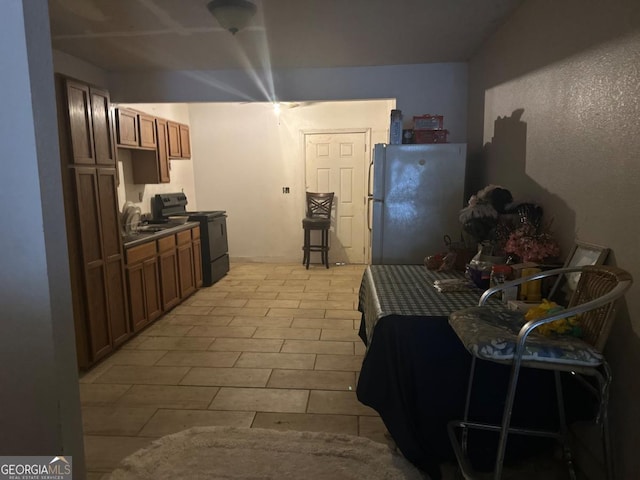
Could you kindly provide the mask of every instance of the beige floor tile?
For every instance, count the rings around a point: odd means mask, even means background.
[[[333,329],[338,329],[353,330],[353,321],[349,320],[320,318],[312,319],[297,318],[292,321],[291,327],[296,328],[316,328],[322,329],[326,328]]]
[[[320,339],[323,341],[348,341],[352,342],[361,341],[358,335],[358,332],[353,329],[339,329],[323,328],[322,330]]]
[[[88,471],[97,471],[110,472],[117,466],[120,461],[129,455],[142,448],[148,446],[151,440],[147,438],[124,436],[109,436],[85,435],[84,440],[86,466]]]
[[[80,383],[80,400],[82,405],[96,405],[111,404],[115,402],[124,395],[126,391],[130,389],[132,385],[106,384]]]
[[[215,287],[218,291],[225,292],[233,293],[244,292],[254,292],[259,288],[256,286],[249,286],[243,285],[245,286],[226,284],[219,284],[221,285],[216,284]],[[277,287],[266,287],[269,288],[279,288]],[[269,291],[278,291],[276,290],[266,290]]]
[[[287,353],[270,353],[248,352],[243,352],[237,362],[235,367],[249,368],[247,367],[262,368],[279,368],[305,370],[312,370],[315,362],[315,355],[306,353],[301,354]]]
[[[108,360],[111,365],[137,365],[141,366],[146,365],[153,365],[163,356],[168,352],[165,350],[125,350],[121,349],[113,354]]]
[[[91,368],[90,370],[81,372],[79,374],[79,383],[92,383],[111,368],[112,364],[108,363],[108,359]]]
[[[118,400],[118,405],[135,406],[152,406],[156,408],[191,409],[206,409],[219,389],[218,387],[184,386],[135,385]]]
[[[236,316],[230,324],[230,326],[240,326],[263,327],[269,327],[286,328],[290,327],[293,319],[290,317],[264,317],[266,316],[252,317]]]
[[[364,357],[361,355],[331,355],[319,354],[316,359],[315,368],[317,370],[351,371],[356,372],[361,370],[362,362]]]
[[[266,316],[281,317],[289,317],[312,318],[325,318],[325,310],[320,308],[314,309],[292,308],[270,308]]]
[[[164,336],[170,336],[168,337],[177,336],[175,337],[185,336],[192,328],[192,326],[184,325],[171,325],[169,324],[163,325],[157,324],[159,325],[152,325],[140,333],[141,336],[151,336],[155,337]]]
[[[291,279],[286,281],[284,285],[291,286],[301,285],[303,286],[326,287],[330,285],[330,279],[322,279],[314,278],[314,275],[310,275],[310,278],[305,280],[297,279]]]
[[[188,371],[190,367],[164,366],[121,366],[117,365],[112,367],[95,380],[94,383],[138,384],[175,385],[183,378]]]
[[[130,338],[126,343],[122,345],[121,349],[134,349],[140,344],[146,341],[146,337],[142,336],[137,336]]]
[[[376,411],[364,405],[358,401],[355,391],[350,392],[315,390],[311,390],[309,398],[309,404],[307,409],[307,413],[335,414],[356,415],[378,416]]]
[[[359,340],[359,341],[354,342],[354,353],[357,355],[364,355],[366,352],[366,347],[362,341],[363,340]]]
[[[271,373],[271,369],[265,368],[228,368],[206,367],[193,367],[180,383],[180,385],[210,386],[260,387],[265,387]]]
[[[284,353],[306,353],[329,354],[335,354],[344,355],[353,354],[354,350],[353,346],[353,342],[329,341],[292,340],[286,339],[281,351]]]
[[[140,350],[206,350],[214,340],[213,336],[209,338],[205,337],[200,338],[196,337],[147,337],[146,341],[136,347]]]
[[[261,286],[256,287],[258,292],[303,292],[305,287],[301,285],[287,286],[263,285],[259,285]]]
[[[211,367],[232,367],[240,355],[240,352],[194,351],[170,351],[161,359],[155,365],[168,366],[188,366]]]
[[[252,425],[253,428],[263,428],[279,430],[289,430],[337,433],[353,435],[357,435],[358,425],[356,416],[342,415],[326,415],[299,413],[277,413],[257,412]]]
[[[245,316],[266,316],[269,309],[265,307],[213,307],[212,314],[217,315]]]
[[[285,284],[285,280],[276,279],[266,280],[268,279],[257,280],[253,280],[241,279],[238,285],[263,286],[282,286]]]
[[[290,308],[297,309],[300,304],[300,300],[292,300],[278,299],[272,300],[256,299],[252,299],[247,302],[247,307],[262,308]]]
[[[266,387],[277,388],[289,388],[325,390],[339,390],[348,391],[355,390],[355,372],[337,371],[309,370],[294,370],[274,369],[268,382]]]
[[[183,315],[181,314],[190,315],[207,315],[212,309],[212,307],[204,306],[197,306],[180,305],[171,310],[171,315]]]
[[[315,329],[293,328],[258,327],[252,338],[266,338],[289,339],[299,339],[316,340],[320,338],[321,329]]]
[[[244,307],[248,301],[247,299],[219,298],[212,297],[212,298],[201,299],[195,300],[190,303],[191,306],[198,306],[221,307]]]
[[[250,300],[251,299],[273,300],[277,298],[278,294],[277,292],[241,292],[243,291],[237,292],[229,292],[227,298],[238,298]]]
[[[381,418],[379,417],[365,416],[358,417],[359,430],[358,435],[364,437],[366,437],[379,443],[388,444],[390,436]]]
[[[209,408],[215,410],[233,410],[263,412],[281,412],[304,413],[306,408],[309,392],[305,390],[298,390],[255,388],[222,388],[212,402]]]
[[[209,346],[209,350],[214,351],[254,352],[279,352],[284,342],[282,339],[257,339],[253,338],[249,339],[237,338],[218,338]]]
[[[266,279],[281,280],[309,280],[310,275],[307,273],[296,273],[290,272],[288,273],[271,273],[267,275]]]
[[[357,320],[361,319],[362,314],[358,311],[352,310],[328,309],[326,312],[326,318],[347,319]]]
[[[334,300],[301,300],[300,303],[299,308],[304,309],[324,309],[353,310],[353,300],[349,300],[345,301],[341,300],[340,301]]]
[[[233,320],[233,316],[197,315],[180,315],[176,316],[173,316],[168,319],[168,323],[171,325],[206,326],[227,326]]]
[[[215,290],[216,287],[209,288],[208,286],[197,291],[190,299],[197,300],[209,298],[228,298],[229,292]]]
[[[336,286],[335,285],[323,286],[317,286],[311,285],[306,287],[305,288],[305,292],[323,292],[328,294],[331,293],[355,293],[354,288],[340,285]]]
[[[124,435],[135,436],[143,427],[156,411],[156,407],[141,407],[117,406],[111,405],[109,406],[84,406],[82,410],[83,429],[85,434],[90,435]]]
[[[328,294],[328,300],[333,301],[348,301],[356,303],[353,308],[357,307],[358,294],[350,293],[332,292]]]
[[[158,437],[178,432],[192,427],[209,426],[223,426],[250,427],[255,415],[254,412],[220,411],[203,410],[159,410],[141,431],[140,436]]]
[[[188,337],[216,337],[239,338],[247,338],[252,337],[256,330],[256,327],[244,327],[222,326],[196,326],[189,332]]]
[[[311,301],[326,300],[328,296],[328,293],[319,292],[317,293],[293,292],[280,292],[277,297],[278,299],[295,300],[306,300]]]

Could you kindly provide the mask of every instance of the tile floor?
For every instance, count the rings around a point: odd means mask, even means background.
[[[127,455],[150,443],[153,439],[194,426],[220,425],[335,432],[364,436],[380,442],[388,442],[385,427],[375,411],[357,402],[355,387],[365,348],[357,335],[360,315],[357,311],[357,296],[364,265],[333,266],[328,269],[316,264],[308,270],[297,264],[275,264],[235,263],[227,276],[211,287],[203,288],[130,341],[114,354],[81,377],[80,383],[87,466],[90,480],[102,479]]]

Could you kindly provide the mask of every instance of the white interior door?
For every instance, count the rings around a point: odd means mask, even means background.
[[[366,133],[305,133],[306,190],[313,192],[335,192],[332,216],[332,228],[330,234],[330,250],[329,257],[331,262],[365,263],[366,227],[365,168],[368,164],[366,150]]]

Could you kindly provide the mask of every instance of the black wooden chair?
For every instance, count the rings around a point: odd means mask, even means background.
[[[608,400],[611,372],[602,353],[614,319],[616,301],[622,297],[632,283],[632,276],[624,270],[608,266],[585,266],[551,270],[491,288],[482,295],[478,306],[455,312],[449,316],[449,323],[472,357],[472,361],[465,410],[463,419],[449,422],[449,436],[464,478],[487,478],[475,471],[467,456],[468,431],[476,429],[496,432],[499,437],[493,478],[499,480],[502,476],[507,437],[513,434],[520,434],[551,437],[561,441],[572,478],[575,478],[569,446],[560,375],[561,371],[571,373],[583,382],[600,402],[596,421],[600,424],[605,464],[609,480],[614,479],[614,472],[608,424]],[[499,291],[528,281],[575,272],[580,275],[577,287],[566,309],[552,311],[542,318],[526,321],[523,314],[485,305],[487,298]],[[560,425],[559,431],[545,431],[528,428],[517,428],[511,425],[511,417],[519,374],[521,367],[554,370]],[[469,412],[476,359],[511,365],[511,376],[505,400],[501,425],[469,420]],[[569,318],[577,318],[581,332],[580,338],[568,335],[548,336],[539,333],[541,327],[560,320],[566,326]],[[589,383],[588,378],[597,380]]]
[[[331,213],[334,193],[318,193],[306,192],[306,217],[302,220],[302,224],[304,232],[303,257],[302,263],[309,269],[310,257],[311,252],[321,252],[321,262],[329,269],[328,253],[329,249],[329,232],[331,224]],[[318,230],[321,232],[319,244],[311,244],[311,230]]]

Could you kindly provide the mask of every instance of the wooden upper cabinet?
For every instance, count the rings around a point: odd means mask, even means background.
[[[157,136],[157,154],[159,178],[160,183],[170,183],[168,148],[168,141],[167,137],[168,133],[167,128],[167,121],[160,119],[155,119],[155,123]]]
[[[167,126],[168,130],[168,145],[169,157],[174,158],[180,158],[181,154],[180,129],[180,124],[175,122],[169,121]]]
[[[91,113],[91,104],[89,86],[72,80],[66,80],[66,95],[69,119],[69,130],[71,139],[72,163],[80,165],[95,165],[96,161],[93,138],[93,125]]]
[[[138,147],[140,143],[138,121],[138,115],[135,111],[127,109],[118,108],[116,116],[117,122],[117,143],[121,146],[125,146]]]
[[[180,140],[181,158],[191,158],[190,139],[189,125],[180,124],[179,127],[180,136]]]
[[[109,93],[105,90],[98,89],[91,87],[90,90],[92,127],[95,152],[95,163],[101,166],[106,166],[115,167],[117,164],[117,160],[115,144],[115,134],[114,130],[115,124],[113,110],[110,105],[110,100]]]
[[[155,118],[152,116],[142,114],[138,114],[139,138],[140,142],[138,146],[146,148],[156,148],[157,144]]]

